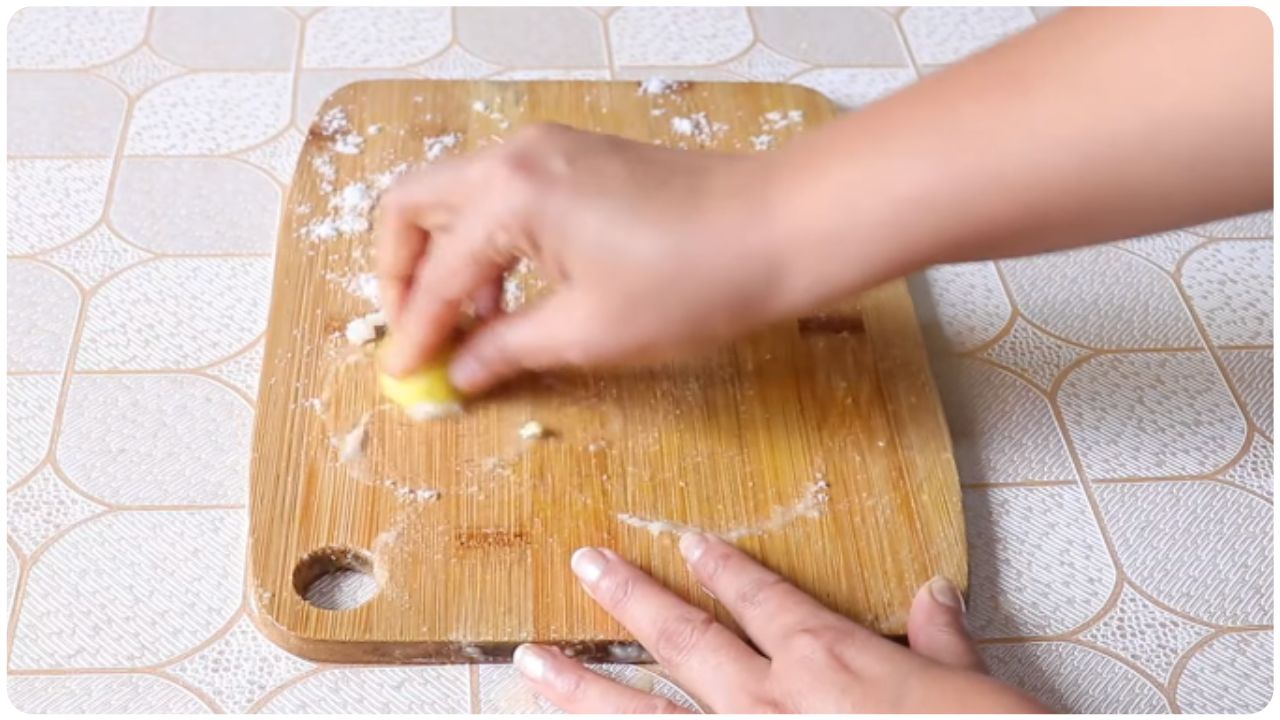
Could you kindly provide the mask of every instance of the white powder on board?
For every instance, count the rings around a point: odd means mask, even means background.
[[[367,425],[373,413],[365,413],[351,430],[340,436],[331,439],[338,453],[340,463],[349,464],[357,462],[363,459],[365,442],[367,437]]]
[[[420,422],[438,419],[461,413],[463,408],[459,403],[435,403],[427,402],[413,405],[405,408],[405,413],[412,419]]]
[[[387,326],[386,319],[382,311],[375,311],[352,320],[347,324],[344,334],[349,343],[354,346],[360,346],[376,340],[380,331]]]
[[[345,108],[341,107],[334,107],[324,114],[319,121],[319,130],[325,135],[330,136],[334,136],[343,131],[351,129]]]
[[[637,94],[651,96],[671,94],[678,91],[684,87],[684,83],[660,77],[651,77],[640,82],[638,87]]]
[[[365,183],[350,183],[330,199],[330,205],[334,213],[333,217],[340,234],[354,234],[367,231],[371,225],[368,217],[376,198]]]
[[[437,160],[450,150],[458,146],[461,140],[461,135],[457,131],[426,138],[425,137],[424,144],[425,157],[428,162],[433,162]]]
[[[340,135],[335,138],[332,146],[334,151],[346,155],[354,155],[358,154],[362,151],[364,143],[364,138],[358,134],[352,132]]]
[[[750,137],[753,147],[753,149],[757,151],[762,151],[767,150],[773,147],[775,140],[774,136],[766,133]]]
[[[763,129],[770,130],[779,130],[794,125],[802,125],[804,121],[804,114],[802,110],[793,109],[784,113],[781,111],[773,111],[767,112],[760,117],[760,124]]]
[[[729,126],[724,123],[711,121],[705,112],[700,112],[687,116],[677,116],[670,119],[672,132],[678,135],[694,138],[702,143],[710,143],[719,135],[727,131]]]
[[[829,484],[820,474],[816,481],[806,492],[802,498],[792,505],[775,508],[769,519],[761,523],[731,529],[714,534],[730,542],[779,530],[797,519],[818,517],[829,500]],[[627,513],[620,513],[615,517],[624,524],[643,529],[654,535],[669,534],[679,535],[692,532],[708,532],[698,527],[661,519],[650,519]]]
[[[405,486],[400,486],[394,491],[399,499],[415,502],[431,502],[439,499],[441,495],[440,491],[436,489],[422,488],[412,488]]]
[[[522,425],[518,430],[518,434],[521,439],[528,440],[537,440],[545,437],[547,432],[544,426],[539,422],[535,420],[530,420]]]

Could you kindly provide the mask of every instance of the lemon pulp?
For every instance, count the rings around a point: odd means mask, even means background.
[[[396,377],[378,370],[378,382],[383,395],[417,419],[425,419],[455,412],[461,409],[463,398],[461,394],[453,385],[448,376],[448,365],[452,353],[445,352],[419,369],[403,377]],[[388,342],[385,338],[380,344],[379,353],[384,352]]]

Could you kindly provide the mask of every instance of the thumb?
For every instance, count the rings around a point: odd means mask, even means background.
[[[983,665],[966,628],[964,618],[965,612],[963,599],[957,587],[946,578],[939,576],[920,588],[913,601],[908,621],[908,639],[911,649],[926,657],[946,665],[962,669],[982,671]]]
[[[450,365],[449,372],[451,382],[467,395],[479,393],[523,371],[548,369],[560,365],[584,363],[593,354],[589,339],[593,336],[582,313],[583,306],[570,290],[560,290],[517,312],[501,315],[482,325],[470,334],[456,352]]]

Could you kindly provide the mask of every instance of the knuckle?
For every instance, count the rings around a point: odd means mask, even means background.
[[[788,645],[791,652],[802,657],[813,658],[821,657],[833,654],[834,650],[831,639],[831,633],[820,628],[809,627],[796,630],[788,640]]]
[[[656,636],[655,650],[661,663],[678,666],[687,663],[712,630],[715,624],[714,618],[704,612],[677,614],[663,621]]]
[[[724,548],[712,547],[697,559],[697,568],[706,583],[714,583],[721,575],[730,561],[731,554]]]
[[[599,579],[599,597],[602,604],[610,610],[617,611],[626,607],[633,596],[635,584],[633,578],[627,574],[606,570],[605,574]]]
[[[576,670],[571,672],[558,673],[554,681],[554,688],[562,700],[570,702],[580,701],[585,693],[585,684],[580,673]]]
[[[559,141],[568,131],[566,127],[557,123],[539,122],[527,125],[519,129],[514,135],[512,141],[515,146],[530,145],[536,147],[543,147],[551,143]]]
[[[769,575],[761,577],[754,578],[743,585],[734,598],[737,606],[746,612],[755,612],[761,609],[766,603],[769,596],[785,585],[785,581],[779,576]]]
[[[667,699],[650,695],[645,697],[641,697],[634,699],[622,713],[627,714],[639,714],[643,715],[664,714],[672,714],[680,712],[680,708]]]

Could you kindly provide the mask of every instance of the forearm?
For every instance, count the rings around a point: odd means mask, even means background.
[[[1069,11],[1042,26],[805,137],[769,161],[777,203],[772,213],[787,256],[805,264],[786,293],[796,303],[819,302],[935,263],[1041,252],[1132,236],[1269,207],[1272,195],[1272,88],[1270,23],[1260,11],[1227,9],[1108,9]]]

